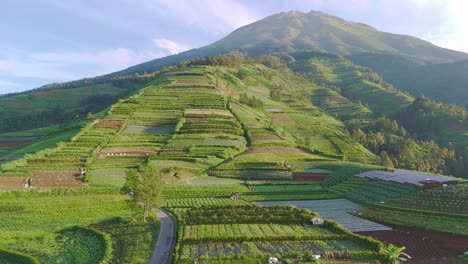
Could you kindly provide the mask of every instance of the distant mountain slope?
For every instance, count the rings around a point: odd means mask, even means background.
[[[289,52],[303,50],[313,50],[324,51],[342,55],[354,55],[367,52],[390,54],[410,57],[425,62],[440,63],[468,59],[468,54],[439,47],[428,42],[414,37],[387,33],[379,31],[367,25],[348,21],[319,12],[312,11],[308,13],[294,11],[274,15],[240,28],[236,30],[224,38],[210,45],[171,56],[151,61],[131,67],[119,73],[128,73],[150,71],[191,58],[200,57],[222,53],[235,49],[244,51],[253,56],[275,52]]]
[[[434,100],[446,103],[454,103],[468,108],[468,60],[447,63],[435,64],[427,63],[406,57],[390,55],[365,53],[349,57],[354,63],[371,68],[382,76],[386,80],[400,89],[411,92],[416,95],[423,95]]]

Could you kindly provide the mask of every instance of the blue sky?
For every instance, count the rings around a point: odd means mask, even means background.
[[[296,10],[306,12],[317,10],[349,20],[368,24],[382,31],[416,36],[444,47],[468,52],[468,17],[465,13],[468,8],[468,1],[462,0],[190,0],[9,0],[4,0],[0,5],[0,94],[28,90],[52,82],[61,82],[100,75],[123,69],[139,63],[209,44],[225,36],[237,28],[278,12]]]

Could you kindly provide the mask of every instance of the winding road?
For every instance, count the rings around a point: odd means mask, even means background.
[[[154,212],[160,221],[160,230],[159,234],[153,253],[149,262],[149,264],[168,264],[171,258],[172,254],[173,245],[174,237],[174,226],[173,221],[169,215],[159,209],[155,209]]]

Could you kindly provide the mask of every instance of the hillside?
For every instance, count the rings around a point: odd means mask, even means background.
[[[358,54],[360,55],[350,56],[349,59],[358,65],[362,65],[371,68],[389,82],[401,89],[415,95],[423,95],[433,100],[447,103],[456,104],[468,108],[468,95],[467,91],[468,83],[468,61],[466,60],[448,63],[434,64],[424,62],[406,57],[389,55],[375,54]]]
[[[163,206],[178,220],[178,236],[174,252],[174,263],[191,263],[195,260],[211,260],[215,263],[260,263],[273,254],[285,260],[310,257],[297,253],[297,249],[347,260],[372,261],[385,258],[382,242],[366,236],[366,231],[376,237],[384,231],[408,243],[401,231],[395,231],[385,224],[417,227],[450,240],[461,238],[447,233],[466,235],[466,184],[460,179],[438,175],[391,169],[380,165],[382,159],[359,143],[360,139],[349,133],[344,122],[359,117],[373,124],[375,117],[370,109],[352,102],[326,83],[341,75],[326,63],[337,58],[317,54],[297,60],[298,65],[310,64],[322,69],[313,76],[327,73],[334,78],[321,78],[325,83],[318,84],[291,71],[283,64],[267,67],[276,57],[249,58],[220,56],[215,66],[208,62],[214,58],[194,60],[181,67],[171,67],[155,74],[153,80],[134,94],[112,105],[106,114],[88,122],[72,139],[57,146],[3,165],[0,175],[0,215],[3,220],[0,226],[0,258],[13,263],[25,258],[47,263],[99,263],[106,260],[128,263],[147,263],[158,232],[158,220],[141,221],[141,206],[131,206],[129,198],[134,191],[125,189],[132,175],[144,175],[151,167],[159,170],[151,177],[162,177]],[[459,248],[433,252],[429,249],[440,246],[440,242],[430,240],[427,245],[407,244],[418,260],[445,257],[456,258]],[[310,224],[310,218],[327,218],[320,227]],[[427,214],[436,215],[434,219],[423,221]],[[429,197],[422,206],[414,202]],[[442,189],[441,183],[450,184],[449,188]],[[79,172],[84,166],[87,170],[83,176]],[[382,224],[370,221],[377,218]]]
[[[113,75],[149,72],[189,59],[227,53],[233,50],[238,50],[252,56],[281,52],[314,51],[327,52],[347,57],[356,64],[368,67],[380,74],[383,78],[393,85],[416,96],[423,94],[433,100],[448,103],[455,103],[466,107],[466,68],[464,63],[455,61],[468,60],[468,54],[439,47],[428,42],[414,37],[387,33],[379,31],[367,25],[348,21],[319,12],[302,13],[294,11],[274,15],[238,29],[222,39],[210,45],[163,58],[150,61],[113,74]]]
[[[60,84],[51,84],[32,91],[0,97],[0,263],[65,263],[88,264],[119,263],[145,264],[157,254],[172,257],[173,264],[260,264],[276,258],[285,263],[318,263],[336,264],[357,263],[363,264],[389,263],[393,244],[411,255],[413,263],[465,263],[468,257],[465,253],[468,239],[468,114],[464,107],[436,102],[443,101],[464,104],[467,54],[440,48],[416,38],[380,32],[367,25],[350,22],[318,12],[277,14],[241,28],[212,45],[138,65],[114,74]],[[422,93],[431,99],[411,95]]]
[[[95,114],[103,110],[120,99],[125,97],[140,88],[152,78],[152,76],[140,75],[124,75],[115,77],[98,77],[65,83],[51,84],[33,90],[20,93],[16,93],[0,96],[0,133],[19,131],[67,123],[73,120],[77,120],[84,117],[90,112]]]
[[[257,55],[281,52],[320,51],[344,56],[354,63],[368,67],[379,74],[389,83],[401,91],[407,91],[416,96],[423,94],[430,99],[447,103],[455,103],[466,106],[466,64],[455,60],[468,59],[468,55],[463,53],[440,48],[429,43],[412,37],[385,33],[363,24],[346,21],[339,18],[313,11],[306,14],[298,12],[281,13],[240,28],[224,38],[210,45],[145,63],[109,75],[61,84],[48,85],[32,91],[0,97],[0,132],[10,132],[35,128],[51,125],[62,124],[68,120],[77,116],[83,117],[89,112],[96,113],[141,87],[147,81],[145,75],[137,76],[133,73],[155,72],[165,66],[173,65],[185,60],[219,54],[237,50],[252,55]],[[367,93],[350,93],[348,89],[342,91],[349,99],[369,103],[376,102],[365,98]],[[329,68],[343,68],[342,59],[337,58],[327,63]],[[370,90],[381,89],[365,81],[358,86],[346,86],[356,90],[366,85]],[[394,111],[383,105],[383,109],[373,109],[376,113],[388,115]],[[389,93],[381,90],[379,96],[389,95]],[[407,101],[401,93],[398,100]],[[296,64],[295,69],[301,71]]]

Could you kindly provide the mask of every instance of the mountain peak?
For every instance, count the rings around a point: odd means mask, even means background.
[[[149,71],[158,69],[163,66],[179,62],[183,60],[199,57],[214,55],[221,53],[226,53],[232,50],[241,50],[252,56],[267,54],[274,52],[289,52],[305,50],[323,51],[343,56],[350,56],[364,53],[383,54],[388,54],[407,57],[421,62],[440,63],[452,62],[468,58],[468,54],[439,47],[428,42],[414,37],[382,32],[366,24],[348,21],[319,11],[312,10],[307,13],[297,11],[281,12],[237,29],[226,37],[210,45],[132,67],[123,73]]]

